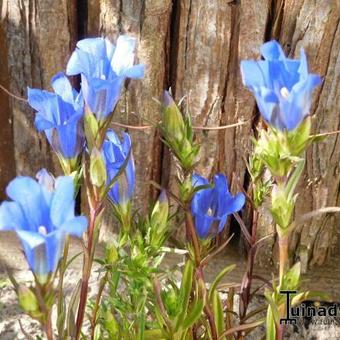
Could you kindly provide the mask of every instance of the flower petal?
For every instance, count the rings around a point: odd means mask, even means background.
[[[46,256],[45,239],[43,236],[38,233],[24,230],[17,230],[16,232],[22,244],[25,255],[30,268],[33,272],[39,275],[43,275],[48,273],[48,265],[46,260]]]
[[[283,60],[286,58],[284,53],[282,49],[280,44],[276,41],[275,40],[271,40],[271,41],[265,43],[261,46],[260,50],[263,57],[267,60]]]
[[[75,201],[74,196],[74,186],[73,179],[68,176],[61,176],[56,179],[55,186],[55,191],[52,199],[50,211],[50,217],[52,222],[55,227],[59,228],[66,221],[73,218],[74,216]]]
[[[48,272],[51,273],[55,272],[56,269],[59,261],[61,257],[64,245],[64,242],[66,233],[62,230],[57,230],[50,233],[45,236],[46,250],[46,258],[47,262]]]
[[[5,201],[1,204],[0,209],[0,230],[4,231],[7,230],[21,229],[28,230],[29,226],[26,219],[20,206],[17,202],[11,202]]]
[[[82,88],[84,99],[86,103],[99,120],[104,119],[113,111],[116,105],[119,98],[122,84],[120,78],[115,79],[117,80],[109,81],[96,78],[89,78],[82,74]]]
[[[73,89],[70,83],[70,82],[63,72],[58,72],[57,74],[52,77],[51,82],[52,87],[54,90],[56,94],[57,94],[66,102],[73,105],[74,101],[74,94]]]
[[[118,37],[115,51],[113,57],[111,61],[111,66],[114,72],[119,76],[124,76],[125,71],[133,66],[134,58],[134,53],[136,42],[136,38],[131,37],[126,35],[122,35]]]
[[[266,86],[267,82],[266,80],[269,78],[268,71],[268,62],[266,61],[257,61],[243,60],[245,61],[241,61],[240,68],[241,66],[241,73],[243,84],[251,89],[255,87],[261,87]]]
[[[47,91],[42,90],[38,89],[33,89],[28,87],[27,89],[28,101],[29,105],[37,111],[45,111],[46,105],[49,102],[55,99],[56,95]]]
[[[65,221],[60,227],[60,229],[65,231],[65,233],[81,238],[83,234],[86,230],[88,225],[88,221],[86,217],[84,216],[78,216],[71,219]]]
[[[245,196],[243,193],[239,193],[234,196],[231,196],[231,197],[228,203],[226,212],[228,215],[239,211],[242,209],[245,204]]]
[[[14,201],[20,204],[27,221],[29,229],[37,232],[37,228],[42,225],[48,227],[47,225],[49,220],[48,215],[48,210],[49,210],[40,186],[36,181],[29,177],[17,177],[9,183],[6,189],[7,195]]]
[[[135,65],[125,70],[122,75],[128,78],[136,79],[140,79],[144,77],[145,69],[145,65],[141,64],[137,64],[139,65]]]
[[[200,238],[205,238],[209,235],[213,222],[217,221],[216,220],[216,219],[210,216],[206,215],[199,214],[195,214],[194,216],[195,224],[195,228],[197,233]]]

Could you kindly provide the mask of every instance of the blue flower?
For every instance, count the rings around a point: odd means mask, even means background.
[[[108,184],[115,177],[129,154],[131,147],[131,139],[128,133],[123,133],[123,137],[122,142],[112,130],[107,130],[106,138],[103,144],[103,151],[105,159],[108,179]],[[109,192],[109,196],[114,204],[123,206],[131,200],[134,191],[135,183],[135,168],[132,154],[131,152],[129,161],[123,174],[121,174],[117,182],[113,186]]]
[[[144,74],[144,65],[133,65],[135,53],[134,55],[136,39],[125,35],[118,37],[116,46],[111,43],[108,39],[100,38],[90,38],[79,41],[76,49],[73,53],[67,65],[67,75],[74,75],[81,74],[81,85],[85,101],[90,110],[95,113],[99,121],[104,120],[113,110],[119,98],[122,87],[126,78],[142,78]]]
[[[191,206],[192,213],[194,217],[196,230],[200,238],[206,238],[210,235],[215,235],[223,230],[229,215],[238,211],[241,210],[245,203],[245,197],[241,192],[232,197],[229,191],[227,178],[222,174],[216,174],[213,179],[214,185],[213,187],[200,190],[194,195]],[[209,185],[209,181],[199,175],[195,174],[192,179],[194,187],[205,185]]]
[[[295,129],[310,112],[312,92],[315,87],[321,83],[321,79],[318,75],[308,73],[307,59],[303,49],[301,49],[301,53],[300,60],[286,58],[280,45],[275,41],[271,41],[262,45],[261,49],[261,53],[265,60],[255,61],[246,60],[241,62],[241,72],[244,85],[248,87],[254,94],[260,111],[266,122],[277,129],[290,131]]]
[[[55,181],[44,168],[37,175],[38,181],[28,177],[18,177],[11,181],[7,187],[6,191],[8,196],[12,201],[4,201],[0,207],[0,230],[11,230],[15,231],[21,241],[30,269],[38,276],[42,276],[52,273],[56,270],[62,252],[65,236],[69,234],[80,238],[87,228],[87,221],[86,217],[82,216],[75,217],[74,212],[75,206],[73,178],[64,176],[58,177]]]
[[[55,93],[37,89],[28,88],[28,102],[31,107],[37,111],[35,122],[35,126],[39,132],[44,131],[50,144],[56,152],[64,158],[71,159],[79,155],[83,147],[84,141],[82,123],[82,119],[84,111],[82,96],[77,91],[72,88],[70,83],[66,76],[61,71],[52,78],[51,83]]]

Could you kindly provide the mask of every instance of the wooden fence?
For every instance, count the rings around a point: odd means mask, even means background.
[[[19,97],[26,97],[26,86],[50,89],[49,80],[57,71],[64,69],[77,40],[84,37],[104,35],[114,40],[121,33],[129,33],[138,37],[138,60],[146,65],[146,75],[144,81],[131,81],[123,95],[114,121],[135,125],[144,125],[148,120],[159,121],[159,107],[153,98],[160,98],[162,91],[170,86],[177,100],[186,95],[195,126],[226,125],[244,121],[243,125],[228,129],[198,132],[198,137],[202,143],[200,170],[205,176],[217,171],[225,172],[230,179],[233,192],[250,184],[244,162],[251,148],[250,138],[258,125],[258,114],[253,97],[241,84],[239,64],[242,59],[259,58],[259,47],[264,41],[274,38],[279,40],[289,56],[297,57],[301,48],[305,48],[312,72],[323,75],[323,84],[316,92],[312,110],[314,131],[324,132],[340,130],[340,45],[339,4],[338,0],[173,0],[1,0],[0,53],[0,84]],[[0,185],[2,193],[5,185],[15,174],[33,175],[42,165],[55,173],[61,172],[43,136],[36,133],[33,124],[34,113],[25,102],[0,91]],[[340,137],[336,134],[309,148],[307,155],[308,160],[301,187],[296,214],[301,214],[320,207],[340,205]],[[141,131],[130,130],[133,138],[138,184],[136,203],[143,208],[153,194],[147,179],[155,180],[165,186],[172,186],[175,170],[168,152],[161,144],[156,129],[146,129]],[[299,226],[291,241],[291,251],[301,260],[305,271],[309,264],[323,264],[334,254],[340,254],[338,236],[340,221],[335,215],[326,215]],[[259,238],[275,230],[268,214],[264,208],[260,219]],[[275,237],[270,237],[261,251],[260,261],[265,262],[275,253]]]

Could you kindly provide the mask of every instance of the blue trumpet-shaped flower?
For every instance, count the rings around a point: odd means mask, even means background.
[[[28,88],[28,102],[31,107],[37,111],[35,122],[35,126],[39,132],[44,131],[50,144],[57,153],[64,158],[69,159],[75,158],[82,150],[84,142],[82,123],[82,119],[84,111],[82,96],[77,91],[73,89],[67,77],[61,72],[52,77],[51,84],[55,93],[37,89]]]
[[[144,65],[133,65],[135,53],[134,52],[137,39],[123,35],[118,38],[116,47],[108,39],[100,38],[90,38],[79,41],[76,49],[73,53],[67,65],[67,74],[72,75],[81,74],[81,82],[82,90],[86,104],[92,112],[96,114],[98,120],[104,120],[113,110],[119,98],[122,86],[126,78],[142,78],[144,74]]]
[[[6,191],[8,196],[12,201],[4,201],[0,207],[0,230],[11,230],[15,231],[21,241],[30,269],[39,277],[52,273],[56,270],[62,252],[65,236],[69,234],[80,238],[87,228],[87,219],[83,216],[75,217],[74,212],[75,206],[73,178],[64,176],[58,177],[55,181],[44,168],[37,175],[37,181],[29,177],[18,177],[11,181],[7,187]]]
[[[131,151],[131,139],[128,133],[123,133],[123,137],[122,142],[119,138],[112,130],[107,130],[106,138],[103,144],[103,151],[106,164],[108,183],[110,183],[120,170],[129,154],[130,153],[130,158],[124,171],[120,176],[117,182],[114,184],[109,192],[109,196],[114,204],[123,206],[131,200],[134,191],[135,183],[135,170],[133,158]]]
[[[307,59],[303,49],[301,49],[301,55],[299,60],[286,58],[280,45],[275,41],[271,41],[262,45],[261,49],[261,53],[265,60],[255,61],[246,60],[241,62],[241,72],[244,85],[248,87],[254,94],[260,111],[266,122],[277,129],[290,131],[295,129],[309,113],[311,105],[312,90],[321,83],[321,79],[318,75],[308,73]]]
[[[245,197],[241,192],[233,196],[229,193],[227,178],[222,174],[216,174],[213,179],[214,185],[213,187],[200,190],[194,195],[191,206],[192,213],[194,217],[196,230],[200,238],[205,238],[211,235],[215,235],[223,230],[229,215],[238,211],[241,210],[245,203]],[[201,176],[195,174],[192,179],[194,187],[205,185],[209,185],[209,181]]]

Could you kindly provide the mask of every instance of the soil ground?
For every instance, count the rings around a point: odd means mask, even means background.
[[[16,296],[10,282],[7,277],[6,268],[11,270],[19,282],[30,282],[33,278],[28,270],[24,257],[20,250],[20,246],[14,234],[10,233],[1,233],[0,238],[0,340],[26,339],[20,329],[19,320],[27,333],[33,336],[40,335],[43,337],[39,328],[38,324],[27,316],[23,314],[17,303]],[[286,326],[285,339],[340,339],[340,318],[320,318],[301,318],[296,326]],[[218,257],[208,267],[206,273],[207,282],[211,282],[212,278],[225,266],[232,263],[237,263],[236,269],[225,279],[225,283],[231,284],[240,282],[244,267],[244,262],[241,255],[236,253],[229,253]],[[320,278],[320,273],[312,273],[305,277],[304,287],[322,290],[326,290],[333,295],[335,301],[340,301],[338,298],[340,293],[337,289],[338,282],[334,283],[332,289],[332,280],[336,280],[335,276],[323,277],[322,281],[316,279],[318,274]],[[81,276],[82,256],[75,260],[65,276],[65,289],[70,292],[72,288],[77,282]],[[163,265],[167,267],[171,267],[182,260],[182,256],[172,255],[165,259]],[[94,273],[91,278],[90,287],[90,294],[94,295],[97,290],[98,277],[94,269]],[[275,271],[275,268],[256,268],[256,273],[270,280],[270,271]],[[263,326],[251,334],[247,339],[262,339],[266,331]],[[72,240],[70,250],[70,256],[81,251],[81,245],[79,241]],[[253,302],[251,309],[261,305],[265,302],[263,297],[260,293]],[[102,254],[103,248],[99,244],[98,251],[98,255]],[[260,284],[260,281],[255,281],[254,286]]]

